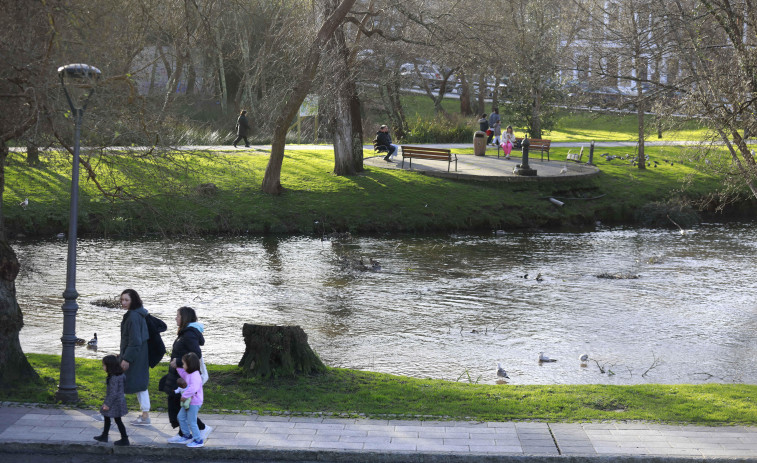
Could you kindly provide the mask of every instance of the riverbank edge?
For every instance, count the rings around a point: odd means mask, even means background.
[[[418,172],[368,167],[356,176],[333,176],[333,154],[326,151],[289,151],[282,177],[284,191],[279,196],[262,193],[260,183],[267,161],[266,154],[185,156],[184,162],[193,163],[198,170],[189,173],[177,168],[165,183],[145,183],[142,196],[121,195],[107,199],[88,181],[81,183],[78,223],[79,236],[97,238],[128,238],[143,237],[281,235],[321,236],[347,232],[359,235],[386,234],[469,233],[534,230],[593,230],[598,221],[605,225],[635,225],[677,229],[670,219],[687,228],[702,220],[717,221],[755,217],[757,201],[744,193],[739,201],[722,200],[718,193],[722,181],[679,163],[639,171],[629,164],[605,163],[596,177],[527,184],[434,178]],[[40,168],[30,169],[14,157],[7,167],[5,183],[27,185],[22,192],[7,191],[3,207],[5,225],[9,238],[52,238],[68,230],[69,195],[63,158],[50,157]],[[560,163],[566,149],[555,149],[554,158]],[[607,153],[626,153],[627,148],[606,148]],[[28,197],[30,202],[25,208],[14,202]],[[561,206],[549,202],[551,196],[565,203]],[[693,211],[692,203],[704,204],[699,211]]]
[[[757,392],[757,386],[740,383],[607,385],[596,384],[576,385],[534,385],[482,384],[418,378],[331,367],[322,375],[266,380],[244,376],[236,365],[221,365],[208,363],[211,380],[205,387],[205,410],[211,413],[274,416],[298,416],[322,418],[368,418],[397,420],[464,421],[646,422],[718,426],[727,425],[757,425],[757,403],[752,399]],[[50,408],[75,408],[97,410],[101,403],[105,388],[99,359],[76,358],[79,399],[75,407],[54,402],[60,363],[60,355],[27,353],[26,357],[40,376],[40,382],[31,381],[18,388],[0,391],[1,404]],[[163,363],[150,374],[150,390],[155,411],[161,411],[166,396],[158,390],[158,382],[165,369]],[[136,399],[130,395],[126,397],[132,407],[137,407]]]

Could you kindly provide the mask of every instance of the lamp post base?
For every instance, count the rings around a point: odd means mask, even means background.
[[[71,389],[63,389],[59,388],[55,395],[55,400],[65,403],[73,403],[79,401],[78,392],[77,388]]]
[[[524,176],[536,176],[538,171],[527,166],[523,166],[519,164],[514,168],[513,172],[515,175]]]

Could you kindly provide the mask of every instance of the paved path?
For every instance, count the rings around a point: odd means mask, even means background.
[[[530,156],[529,166],[537,171],[536,176],[530,177],[516,175],[513,170],[522,160],[519,153],[506,160],[504,155],[497,157],[496,148],[488,147],[486,156],[475,156],[471,154],[458,154],[457,170],[454,161],[449,167],[446,161],[419,159],[412,159],[412,170],[431,176],[468,180],[518,182],[573,180],[579,177],[589,177],[598,175],[600,171],[598,167],[592,166],[582,163],[541,160],[541,156],[537,153]],[[372,167],[410,170],[410,164],[409,160],[402,161],[401,155],[397,155],[394,162],[385,162],[382,156],[366,157],[363,165]],[[584,154],[584,161],[589,158]]]
[[[140,427],[129,425],[133,413],[125,418],[132,447],[115,449],[116,453],[178,457],[203,451],[208,459],[238,458],[276,460],[396,462],[424,461],[522,461],[524,456],[555,457],[571,456],[574,461],[646,456],[645,460],[675,457],[690,459],[716,459],[737,457],[757,462],[757,428],[738,426],[712,427],[634,423],[580,423],[413,421],[282,416],[265,416],[253,414],[201,414],[203,420],[214,428],[204,449],[190,449],[177,445],[166,444],[165,439],[175,434],[164,413],[151,413],[152,426]],[[75,452],[79,454],[112,452],[112,444],[99,444],[92,439],[102,431],[102,422],[93,419],[96,413],[90,410],[40,408],[3,404],[0,408],[0,459],[5,452]],[[117,429],[113,425],[110,438],[117,437]]]

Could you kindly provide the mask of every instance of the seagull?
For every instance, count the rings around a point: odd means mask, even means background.
[[[496,371],[497,376],[505,378],[510,379],[506,372],[502,367],[500,363],[497,363],[497,373]]]
[[[539,363],[548,362],[554,362],[558,361],[556,359],[552,359],[546,356],[545,356],[543,352],[540,352],[539,355],[539,360],[538,358]]]
[[[98,342],[96,333],[94,333],[94,337],[89,341],[87,343],[88,346],[91,347],[96,347]]]
[[[567,167],[565,166],[560,170],[560,174],[564,174],[568,172]]]
[[[19,203],[19,207],[20,205],[25,210],[29,203],[29,200],[30,199],[26,198],[21,202]]]
[[[585,353],[579,357],[579,360],[584,363],[588,361],[589,359],[589,355]]]

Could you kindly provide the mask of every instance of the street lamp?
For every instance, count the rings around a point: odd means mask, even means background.
[[[63,316],[62,354],[60,372],[60,379],[56,399],[65,402],[74,402],[78,400],[78,393],[75,378],[75,358],[74,351],[76,340],[75,328],[78,305],[76,301],[78,294],[75,287],[76,271],[77,225],[78,209],[79,157],[81,122],[84,111],[90,98],[94,91],[96,82],[101,77],[101,70],[86,64],[70,64],[57,69],[68,102],[74,117],[75,127],[74,150],[72,172],[68,242],[66,288],[63,294],[64,302],[62,306]]]

